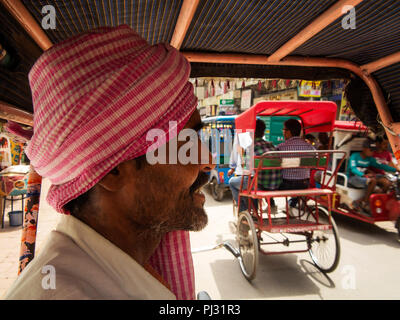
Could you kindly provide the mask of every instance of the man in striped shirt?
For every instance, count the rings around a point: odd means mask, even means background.
[[[283,133],[285,141],[277,146],[278,151],[290,151],[311,150],[315,150],[315,148],[300,137],[301,131],[301,125],[299,121],[295,119],[290,119],[284,122]],[[288,169],[282,169],[282,176],[283,180],[280,189],[282,190],[286,190],[305,189],[309,187],[310,173],[310,169],[298,168],[292,168]],[[297,205],[298,199],[293,197],[289,202],[291,207],[295,207]]]

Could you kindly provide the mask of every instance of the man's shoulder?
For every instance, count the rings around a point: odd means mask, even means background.
[[[359,159],[360,157],[361,159],[361,153],[359,152],[355,152],[351,154],[350,159],[355,160]]]
[[[309,150],[315,150],[315,148],[311,145],[305,141],[300,137],[293,137],[289,139],[278,145],[277,148],[280,149],[295,147],[302,147],[302,149]]]
[[[273,149],[271,148],[275,149],[275,147],[272,142],[271,142],[261,139],[262,140],[258,140],[256,141],[256,145],[258,145],[264,147],[270,148]]]
[[[103,279],[108,277],[102,269],[97,265],[95,261],[80,248],[68,236],[56,231],[52,231],[46,243],[39,253],[29,264],[19,276],[10,288],[5,296],[5,299],[36,299],[91,299],[102,298],[101,293],[97,291],[93,283],[97,282],[96,278]]]
[[[384,158],[388,161],[391,161],[392,159],[392,155],[389,151],[385,150],[386,151],[379,152],[375,152],[374,155],[375,156],[382,158]]]

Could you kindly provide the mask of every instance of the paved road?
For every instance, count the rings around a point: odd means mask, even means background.
[[[250,283],[245,279],[240,270],[239,263],[231,253],[224,248],[197,252],[193,254],[196,276],[196,289],[208,291],[212,299],[400,299],[400,243],[398,243],[396,230],[391,222],[380,223],[379,226],[362,223],[343,216],[335,216],[335,220],[339,230],[341,245],[341,258],[338,268],[332,273],[325,275],[314,266],[308,253],[292,254],[269,256],[260,255],[256,278]],[[233,220],[231,198],[228,193],[222,202],[217,202],[213,200],[207,188],[204,192],[207,198],[206,206],[209,217],[209,224],[203,231],[191,233],[192,249],[208,249],[226,240],[236,245],[233,229],[229,227],[229,222]]]

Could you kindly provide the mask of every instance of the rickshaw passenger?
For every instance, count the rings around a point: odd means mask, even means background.
[[[380,185],[385,193],[390,186],[390,181],[382,175],[377,175],[367,168],[372,167],[386,171],[392,172],[396,172],[396,169],[390,166],[383,164],[377,162],[373,155],[373,149],[375,149],[376,145],[372,140],[366,139],[363,144],[362,152],[356,152],[352,154],[349,160],[348,174],[348,183],[357,188],[366,188],[366,192],[364,197],[353,202],[354,206],[360,206],[363,210],[369,211],[369,198],[374,190],[376,185]]]
[[[327,133],[325,132],[320,132],[318,135],[318,145],[317,150],[328,150],[329,148],[329,137]]]
[[[311,145],[315,147],[316,143],[317,142],[315,137],[311,134],[306,134],[304,138],[305,141]]]
[[[265,132],[266,127],[264,121],[257,119],[256,122],[255,136],[254,149],[254,153],[256,156],[260,156],[269,151],[275,151],[276,149],[272,143],[268,142],[263,139]],[[281,183],[281,170],[264,170],[259,172],[258,177],[258,188],[264,190],[274,190],[278,189]],[[233,199],[238,202],[239,193],[241,181],[241,176],[232,177],[229,181],[229,185],[232,192]],[[241,202],[239,212],[247,209],[247,199],[241,197]],[[247,188],[248,182],[248,176],[244,176],[243,189]],[[276,207],[273,199],[271,199],[271,209],[276,211]],[[231,168],[228,173],[228,175],[232,175],[233,171],[233,168]],[[257,201],[254,201],[256,207],[258,206]],[[234,163],[231,163],[231,167],[235,167],[234,166]]]
[[[271,191],[279,189],[282,182],[282,171],[279,169],[272,169],[268,170],[261,170],[258,175],[258,189],[263,190]],[[266,127],[264,121],[257,119],[256,123],[255,140],[254,152],[256,156],[260,156],[269,151],[277,151],[276,147],[270,142],[263,139],[265,132]],[[273,198],[270,198],[271,210],[272,214],[277,212],[277,207]]]
[[[195,299],[193,263],[190,248],[189,230],[201,230],[207,223],[207,216],[204,210],[204,196],[199,190],[208,180],[207,173],[213,168],[209,152],[197,163],[150,163],[148,156],[154,150],[160,154],[163,146],[170,154],[175,151],[170,141],[185,128],[198,131],[202,124],[193,87],[189,81],[190,64],[182,54],[168,44],[150,45],[128,26],[98,28],[90,32],[78,35],[56,44],[43,53],[30,72],[29,76],[34,106],[34,134],[26,152],[35,170],[52,183],[46,199],[57,211],[65,213],[40,252],[21,273],[6,295],[7,299]],[[54,288],[43,287],[43,266],[53,266]],[[147,138],[155,131],[157,140]],[[178,148],[184,144],[178,141]]]
[[[318,143],[317,150],[329,150],[329,137],[327,133],[325,132],[320,132],[318,135]],[[312,180],[312,176],[310,180],[310,181],[313,180],[313,182],[309,184],[311,185],[309,186],[313,187],[321,184],[322,177],[323,171],[319,170],[318,171],[314,170],[311,170],[311,176],[313,175],[314,173],[314,177]],[[332,157],[329,157],[328,169],[331,170],[332,164]]]
[[[394,163],[392,153],[388,150],[389,142],[386,136],[378,136],[376,139],[376,148],[373,152],[373,156],[377,161],[377,162],[388,165],[394,168],[398,169],[398,166]],[[369,169],[377,174],[384,175],[386,171],[374,167],[370,167]]]
[[[301,131],[301,125],[299,121],[295,119],[290,119],[284,122],[283,133],[285,141],[277,146],[278,151],[292,151],[315,150],[315,148],[300,137]],[[310,169],[302,168],[292,168],[288,169],[282,169],[282,183],[280,189],[285,190],[306,189],[309,187],[310,175]],[[295,207],[298,201],[298,197],[290,199],[289,203],[291,207]]]

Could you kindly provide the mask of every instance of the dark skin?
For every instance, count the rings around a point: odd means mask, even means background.
[[[367,203],[369,202],[369,198],[373,192],[376,186],[376,185],[380,186],[385,194],[389,189],[391,184],[389,180],[385,177],[377,178],[373,172],[369,171],[367,171],[367,173],[363,176],[370,179],[367,185],[367,189],[364,197],[362,200]],[[369,148],[363,148],[362,152],[360,154],[363,159],[374,156],[373,155],[373,151]]]
[[[378,153],[379,152],[388,151],[389,144],[388,140],[383,140],[382,142],[377,142],[376,144]],[[388,165],[392,166],[394,168],[399,171],[400,167],[393,162],[393,159]]]
[[[209,180],[205,173],[214,168],[211,156],[208,152],[209,163],[189,164],[169,164],[159,164],[151,165],[146,162],[138,169],[133,159],[122,163],[116,167],[94,186],[91,192],[89,201],[76,217],[81,220],[133,258],[141,265],[145,265],[166,233],[175,230],[200,230],[207,225],[207,216],[203,207],[205,199],[203,194],[195,192]],[[196,110],[184,127],[197,130],[201,125],[200,113]],[[182,145],[186,142],[178,142],[178,149]],[[199,155],[201,145],[199,140]]]
[[[283,135],[285,140],[287,140],[293,137],[293,136],[290,130],[284,127],[283,126],[282,132],[283,130]]]

